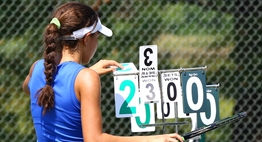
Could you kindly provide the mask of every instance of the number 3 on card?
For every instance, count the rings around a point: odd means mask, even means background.
[[[140,46],[139,53],[139,71],[140,77],[139,75],[140,91],[142,94],[141,93],[142,102],[148,103],[153,102],[159,102],[160,98],[159,86],[158,81],[158,76],[157,57],[157,46],[155,45],[148,45],[146,46]]]

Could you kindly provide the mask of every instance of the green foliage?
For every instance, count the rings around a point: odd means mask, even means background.
[[[235,104],[234,100],[241,96],[239,92],[247,92],[249,86],[249,91],[259,93],[261,74],[261,51],[258,47],[261,42],[259,35],[258,24],[253,24],[252,33],[249,31],[247,35],[241,35],[242,30],[241,25],[247,29],[254,20],[261,23],[261,18],[258,16],[251,18],[244,24],[240,23],[236,28],[236,15],[232,15],[232,2],[216,1],[206,2],[210,4],[205,7],[201,6],[198,1],[182,0],[171,0],[167,1],[151,0],[134,0],[130,1],[122,0],[112,0],[108,3],[103,3],[99,8],[98,12],[103,24],[109,27],[113,30],[113,37],[109,38],[101,36],[99,47],[95,56],[90,65],[101,59],[113,59],[119,62],[133,62],[138,68],[139,58],[139,46],[154,44],[158,45],[159,54],[158,59],[159,65],[159,69],[169,69],[183,67],[203,66],[207,65],[207,84],[218,83],[222,83],[220,103],[221,111],[221,118],[227,117],[233,113],[233,108]],[[14,138],[14,141],[25,141],[36,140],[35,136],[29,108],[29,98],[22,93],[21,85],[30,68],[31,64],[42,56],[43,44],[42,40],[43,30],[50,20],[50,15],[54,8],[67,0],[56,1],[42,0],[38,1],[24,0],[2,0],[0,12],[0,66],[0,78],[1,82],[0,89],[0,112],[1,118],[0,125],[1,129],[0,134],[0,139]],[[108,121],[114,125],[104,130],[112,134],[120,134],[131,135],[130,130],[130,119],[121,119],[115,118],[114,113],[103,112],[105,129]],[[114,105],[114,101],[110,101],[114,92],[111,75],[106,75],[101,78],[102,82],[102,98],[103,110],[106,110]],[[210,133],[206,136],[207,141],[214,140],[219,141],[218,134],[221,139],[230,141],[231,129],[229,126]],[[179,127],[179,133],[187,133],[190,129],[190,125]],[[161,128],[155,132],[149,133],[136,133],[136,135],[141,135],[158,134],[162,133]],[[80,2],[92,5],[97,1],[95,0],[80,0]],[[173,128],[169,127],[166,132],[174,132]],[[226,8],[226,13],[221,9]],[[212,6],[212,2],[218,4]],[[119,125],[114,123],[119,121]],[[235,98],[231,98],[234,94]],[[235,47],[237,43],[238,48]]]

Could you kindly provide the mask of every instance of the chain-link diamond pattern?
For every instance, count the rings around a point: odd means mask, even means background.
[[[207,84],[213,84],[220,83],[220,117],[224,118],[239,112],[246,111],[248,116],[242,121],[231,124],[207,133],[205,139],[212,142],[231,141],[237,142],[242,141],[257,142],[262,141],[262,76],[261,72],[262,66],[262,0],[256,0],[135,0],[81,0],[80,2],[94,6],[101,18],[102,22],[113,30],[114,34],[112,38],[101,37],[98,50],[91,64],[101,59],[114,59],[120,62],[132,62],[138,66],[139,46],[154,44],[158,45],[159,69],[173,69],[183,67],[195,67],[207,65]],[[44,28],[50,21],[50,15],[54,8],[67,1],[31,0],[2,0],[0,4],[0,77],[0,141],[36,141],[36,138],[30,113],[29,97],[22,92],[22,82],[28,73],[30,65],[42,56],[42,37]],[[115,118],[114,105],[113,79],[112,75],[101,76],[102,84],[102,107],[104,131],[115,135],[138,135],[161,134],[161,127],[152,133],[132,133],[130,127],[130,119],[121,119]],[[178,133],[183,134],[190,130],[190,125],[178,126]],[[167,132],[175,132],[175,128],[167,127]]]

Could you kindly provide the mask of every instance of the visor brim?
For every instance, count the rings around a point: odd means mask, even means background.
[[[112,30],[103,25],[101,25],[101,27],[98,31],[104,35],[108,37],[111,37],[113,34]]]

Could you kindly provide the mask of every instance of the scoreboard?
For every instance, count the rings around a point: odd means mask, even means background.
[[[121,63],[124,67],[124,69],[117,68],[113,73],[114,79],[115,112],[117,118],[123,118],[130,117],[131,121],[131,132],[146,132],[155,131],[155,127],[158,125],[155,120],[159,119],[163,120],[163,126],[165,125],[164,120],[167,119],[190,118],[192,125],[192,130],[195,130],[196,128],[208,125],[220,119],[219,110],[219,84],[206,85],[206,74],[207,66],[201,67],[186,68],[172,69],[158,70],[157,45],[146,45],[144,46],[140,46],[139,51],[139,71],[132,62]],[[178,125],[181,123],[176,121]]]

